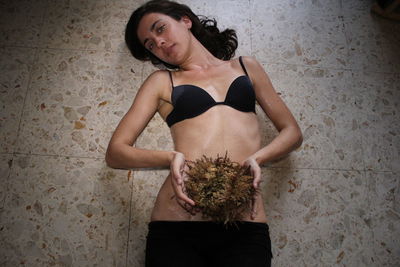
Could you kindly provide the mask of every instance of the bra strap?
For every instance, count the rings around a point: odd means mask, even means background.
[[[168,70],[168,71],[170,78],[172,86],[172,89],[174,87],[173,78],[172,80],[172,75],[171,71]]]
[[[247,77],[248,75],[247,71],[242,60],[242,56],[239,56],[239,59],[241,66],[243,69],[246,75]]]

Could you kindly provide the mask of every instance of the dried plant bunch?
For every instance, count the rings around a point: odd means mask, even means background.
[[[251,209],[251,204],[255,193],[257,192],[253,185],[253,176],[250,175],[249,168],[232,161],[228,158],[226,153],[224,157],[217,156],[215,159],[204,155],[195,161],[187,161],[188,170],[186,172],[189,177],[185,183],[185,193],[197,204],[193,208],[201,211],[204,218],[210,218],[213,220],[226,223],[241,220],[244,212]]]

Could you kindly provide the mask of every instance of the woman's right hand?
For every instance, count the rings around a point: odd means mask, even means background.
[[[184,192],[185,188],[184,186],[184,182],[187,178],[187,174],[185,172],[186,167],[184,153],[176,152],[171,162],[170,168],[171,174],[171,180],[173,189],[175,193],[175,197],[179,205],[180,205],[186,210],[194,215],[194,208],[195,202],[187,196]]]

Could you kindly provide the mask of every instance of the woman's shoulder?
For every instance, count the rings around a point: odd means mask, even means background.
[[[235,60],[240,61],[240,58],[245,67],[248,72],[248,73],[252,73],[257,72],[264,71],[264,68],[263,68],[261,63],[253,56],[240,56],[237,58],[233,60],[237,61]]]
[[[149,74],[145,80],[145,81],[158,82],[165,82],[165,79],[169,77],[169,71],[167,70],[155,70]]]
[[[164,95],[167,90],[169,89],[168,87],[170,83],[170,80],[169,75],[167,70],[156,70],[152,72],[144,79],[144,80],[139,90],[140,91],[145,91],[154,95]]]
[[[240,58],[244,64],[257,65],[259,65],[260,64],[257,59],[253,56],[246,55],[242,56],[242,55],[234,59],[234,61],[240,61]]]

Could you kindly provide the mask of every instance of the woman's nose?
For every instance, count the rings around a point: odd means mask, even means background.
[[[157,38],[156,41],[157,46],[161,48],[161,47],[165,45],[166,42],[165,42],[164,38]]]

